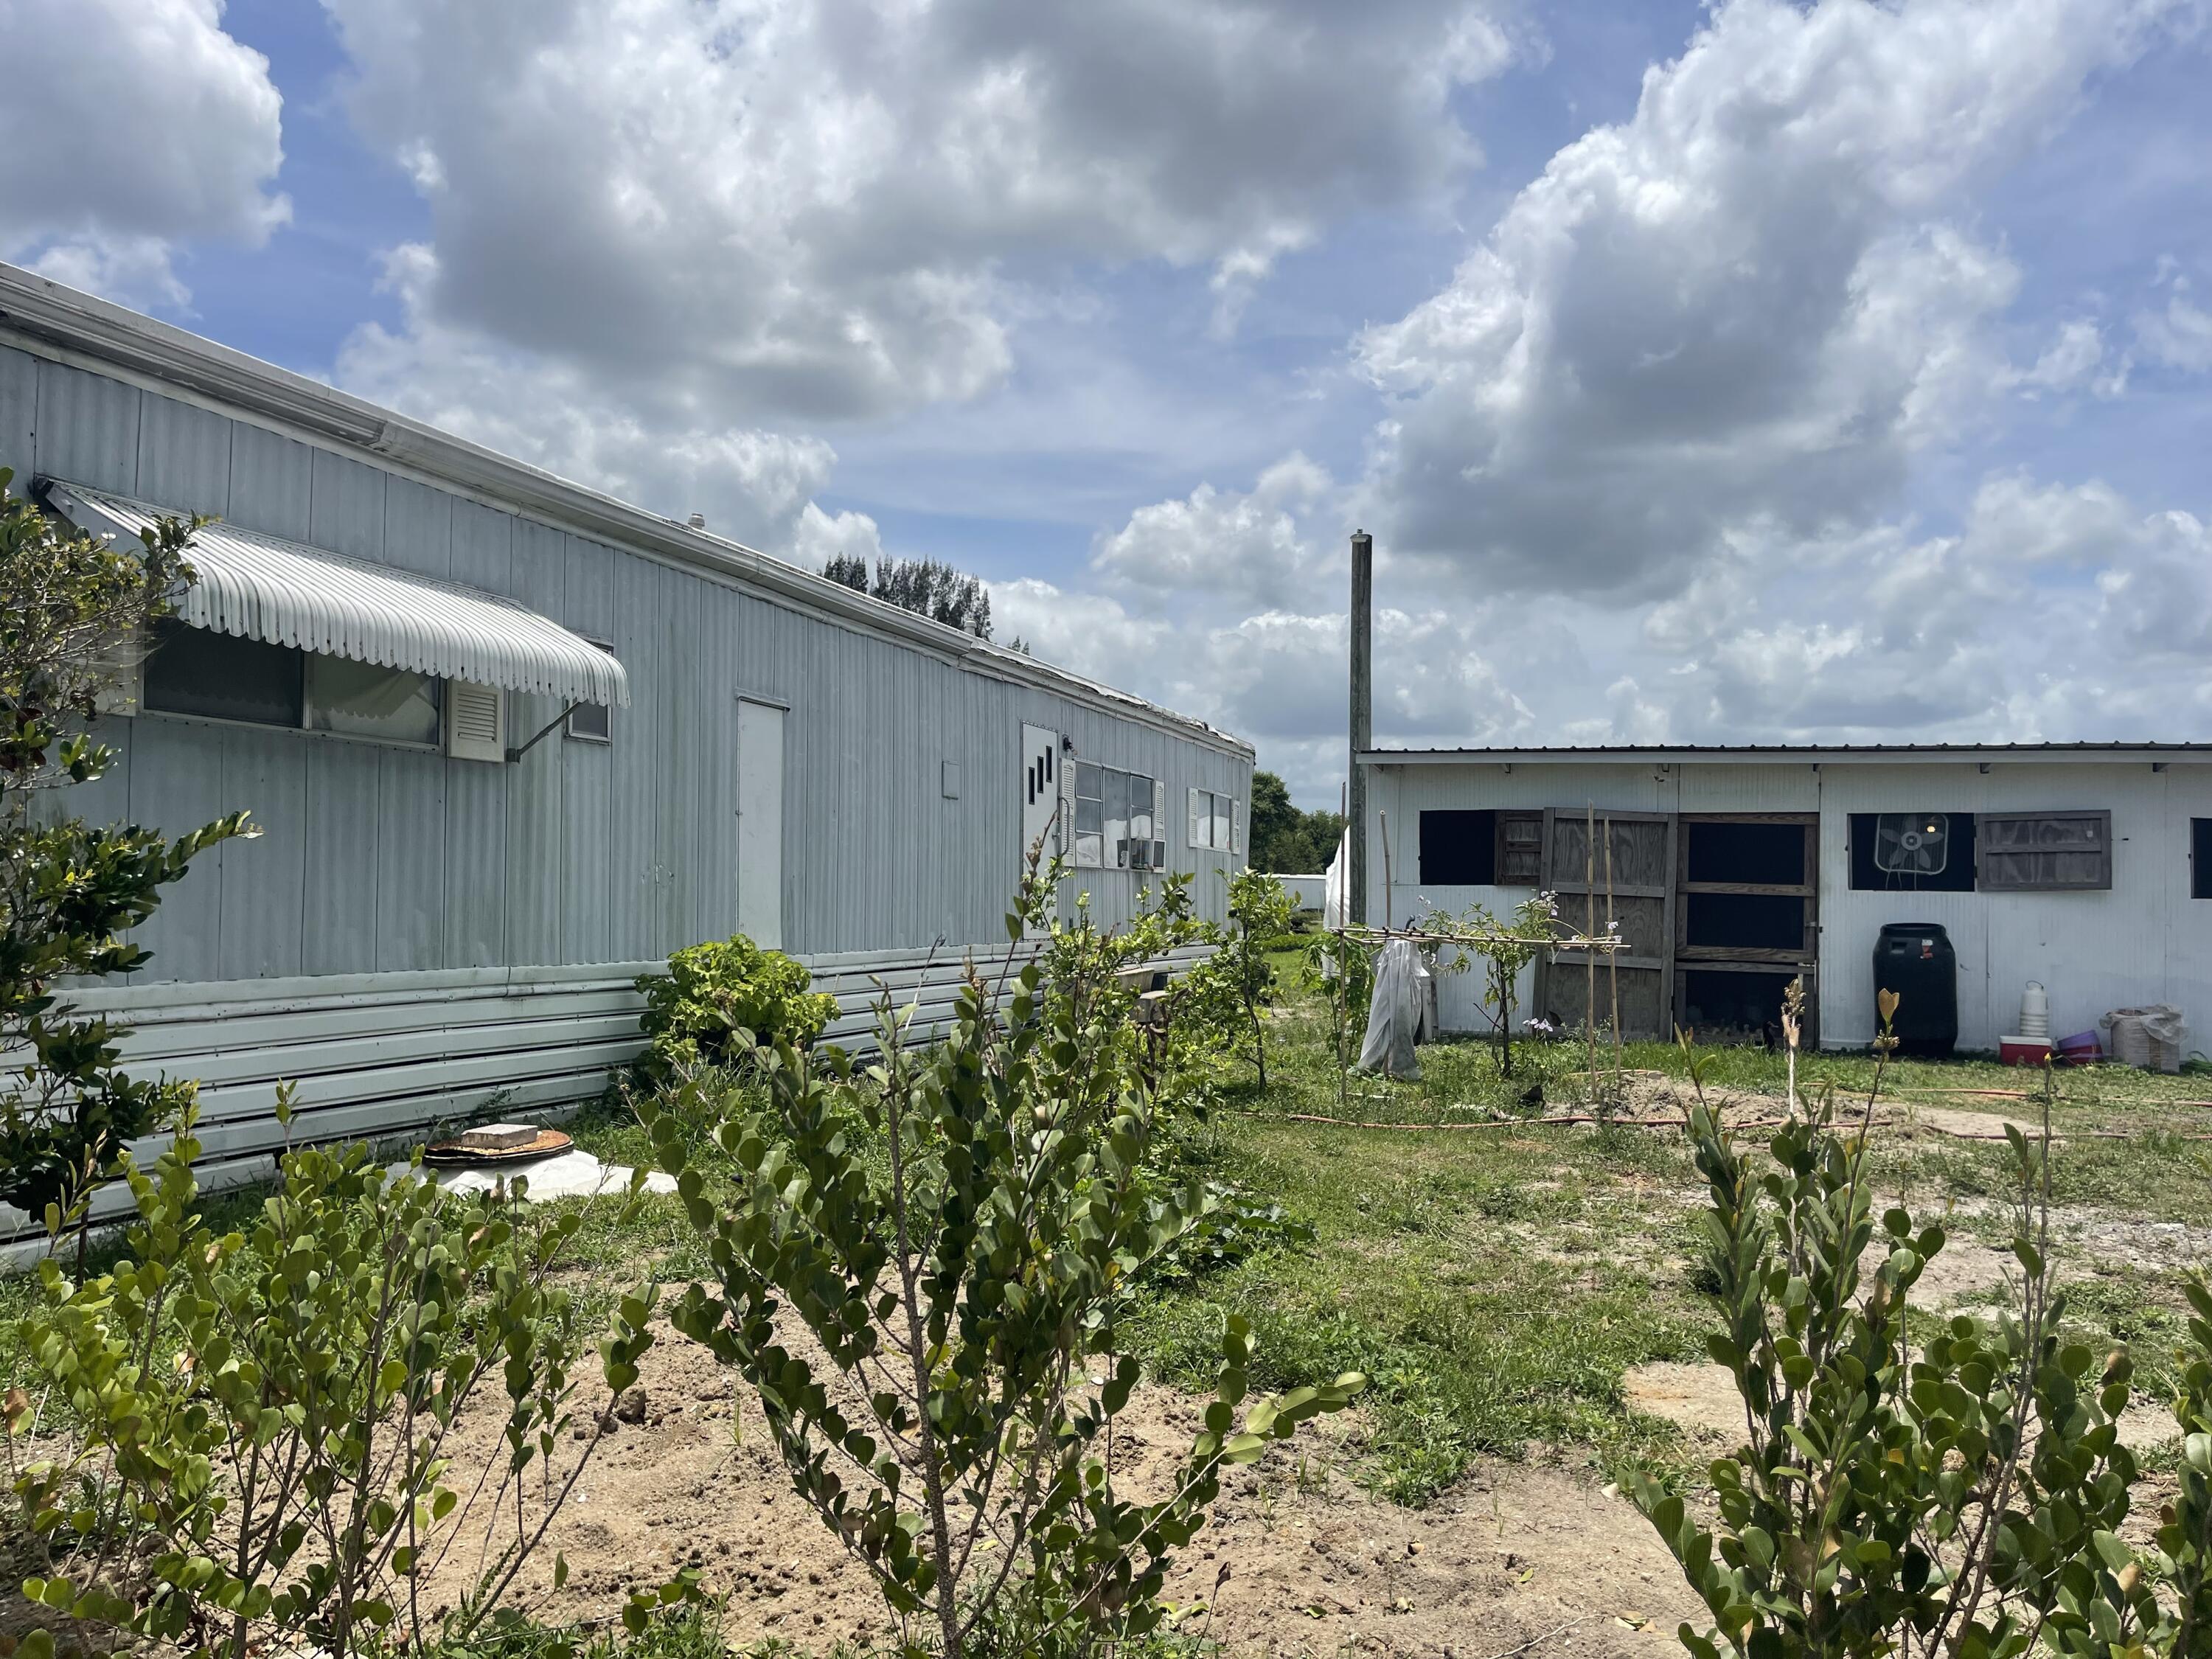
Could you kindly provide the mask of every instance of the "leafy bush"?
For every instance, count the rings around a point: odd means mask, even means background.
[[[781,952],[763,950],[741,934],[724,941],[708,942],[678,951],[671,957],[667,974],[641,976],[636,982],[647,1004],[641,1023],[653,1044],[653,1066],[665,1075],[698,1064],[726,1065],[750,1050],[754,1044],[805,1046],[817,1037],[837,1012],[834,997],[809,991],[810,977],[804,966]]]
[[[2130,1399],[2130,1364],[2124,1348],[2103,1359],[2058,1334],[2064,1308],[2050,1258],[2048,1127],[2039,1145],[2008,1127],[2018,1188],[2013,1250],[2022,1271],[2013,1304],[1999,1318],[1909,1316],[1911,1291],[1946,1236],[1893,1207],[1876,1223],[1865,1162],[1881,1066],[1863,1106],[1840,1124],[1832,1091],[1800,1105],[1793,1073],[1802,987],[1792,987],[1784,1024],[1791,1054],[1790,1121],[1773,1135],[1762,1175],[1703,1098],[1691,1110],[1690,1140],[1711,1193],[1708,1269],[1727,1328],[1710,1339],[1711,1355],[1731,1371],[1745,1406],[1746,1443],[1711,1468],[1719,1520],[1709,1528],[1655,1481],[1638,1480],[1635,1495],[1717,1621],[1711,1637],[1682,1626],[1680,1638],[1693,1654],[1834,1659],[1903,1652],[1956,1659],[2010,1659],[2038,1648],[2077,1659],[2149,1659],[2203,1651],[2212,1494],[2212,1300],[2197,1286],[2196,1399],[2183,1401],[2184,1490],[2159,1534],[2159,1570],[2175,1587],[2177,1615],[2119,1535],[2139,1474],[2117,1424]],[[1885,991],[1877,1056],[1887,1060],[1896,996]]]
[[[23,1595],[87,1637],[153,1644],[200,1659],[313,1648],[336,1656],[432,1642],[464,1644],[500,1612],[522,1565],[595,1451],[606,1418],[572,1449],[571,1425],[582,1340],[577,1308],[548,1273],[582,1218],[531,1212],[519,1179],[506,1191],[458,1198],[415,1171],[392,1176],[362,1147],[288,1152],[279,1185],[246,1229],[218,1235],[200,1218],[189,1110],[175,1140],[148,1172],[121,1158],[137,1212],[127,1260],[80,1286],[42,1263],[43,1303],[22,1321],[23,1347],[76,1427],[59,1452],[16,1471],[12,1485],[25,1532],[46,1559]],[[600,1349],[606,1386],[617,1396],[635,1381],[654,1298],[648,1286],[620,1299]],[[457,1465],[454,1428],[474,1400],[504,1399],[504,1433],[477,1469]],[[450,1613],[428,1613],[416,1591],[447,1559],[471,1564]],[[28,1399],[10,1395],[7,1425],[11,1439],[29,1427]],[[21,1650],[26,1659],[52,1659],[52,1632],[36,1632]]]
[[[91,721],[100,692],[117,674],[117,644],[171,609],[173,594],[193,578],[187,556],[192,526],[167,519],[141,532],[141,546],[125,550],[47,519],[30,501],[9,491],[13,474],[0,467],[0,1049],[28,1055],[0,1085],[0,1199],[46,1220],[51,1237],[76,1232],[80,1273],[91,1196],[113,1174],[123,1146],[172,1121],[192,1097],[190,1082],[131,1079],[117,1066],[123,1029],[70,1014],[52,988],[64,980],[123,973],[144,965],[150,953],[119,937],[154,913],[161,886],[182,878],[195,856],[230,836],[258,835],[240,811],[174,840],[138,827],[94,827],[33,805],[40,793],[97,780],[112,763],[112,751],[70,727]]]
[[[1226,1466],[1254,1460],[1309,1416],[1343,1407],[1364,1380],[1352,1375],[1248,1407],[1238,1426],[1252,1351],[1248,1326],[1232,1316],[1220,1328],[1215,1396],[1172,1493],[1146,1504],[1117,1492],[1112,1436],[1139,1375],[1120,1338],[1128,1285],[1188,1239],[1216,1200],[1196,1182],[1172,1191],[1148,1171],[1158,1099],[1126,1037],[1127,1005],[1109,969],[1123,946],[1058,928],[1044,955],[1073,976],[1054,983],[1038,962],[1022,967],[1001,1021],[993,987],[970,980],[945,1042],[919,1056],[902,1049],[903,1022],[887,1000],[880,1012],[881,1060],[857,1081],[838,1051],[817,1060],[784,1042],[758,1060],[766,1103],[731,1109],[719,1079],[700,1076],[638,1110],[715,1265],[717,1286],[691,1285],[676,1307],[676,1323],[751,1382],[797,1490],[872,1573],[896,1614],[930,1619],[945,1659],[969,1652],[1018,1608],[1026,1652],[1073,1651],[1155,1630],[1168,1559],[1200,1526]],[[702,1119],[738,1169],[726,1190],[713,1192],[690,1150]],[[778,1341],[777,1312],[800,1321],[826,1351],[828,1370]],[[1009,933],[1018,941],[1036,893],[1028,889]]]

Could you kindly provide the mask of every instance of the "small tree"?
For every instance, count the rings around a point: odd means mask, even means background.
[[[1264,1090],[1267,1084],[1265,1024],[1261,1011],[1273,1004],[1278,976],[1266,951],[1291,928],[1296,909],[1295,902],[1273,876],[1249,869],[1227,877],[1229,924],[1215,954],[1194,972],[1194,977],[1218,982],[1236,1007],[1240,1022],[1249,1033],[1258,1085]]]
[[[9,489],[13,474],[0,468],[0,1048],[26,1056],[0,1083],[0,1200],[45,1218],[51,1237],[77,1232],[80,1273],[92,1192],[113,1174],[123,1146],[170,1122],[191,1096],[191,1083],[132,1080],[118,1066],[120,1027],[68,1014],[54,988],[65,978],[107,976],[143,966],[150,953],[120,936],[153,914],[161,886],[182,878],[194,856],[228,837],[258,834],[240,811],[174,840],[136,826],[94,827],[36,804],[46,793],[100,777],[114,754],[84,734],[123,651],[193,577],[186,557],[193,526],[164,519],[125,551],[51,520]]]
[[[2009,1659],[2039,1650],[2087,1659],[2199,1654],[2212,1453],[2199,1413],[2212,1368],[2191,1366],[2196,1398],[2183,1401],[2187,1496],[2159,1537],[2185,1611],[2175,1618],[2119,1536],[2138,1471],[2117,1426],[2130,1398],[2130,1363],[2123,1349],[2100,1362],[2086,1346],[2065,1341],[2051,1255],[2049,1091],[2039,1143],[2008,1128],[2017,1180],[2013,1251],[2021,1270],[2010,1307],[1993,1321],[1963,1314],[1908,1322],[1911,1291],[1946,1237],[1893,1206],[1876,1222],[1867,1156],[1897,998],[1883,991],[1875,1077],[1864,1102],[1840,1121],[1832,1091],[1801,1103],[1792,1084],[1789,1122],[1773,1136],[1761,1175],[1702,1094],[1699,1058],[1692,1053],[1690,1140],[1711,1193],[1708,1263],[1725,1327],[1707,1345],[1734,1377],[1744,1407],[1745,1443],[1711,1467],[1718,1518],[1709,1527],[1654,1481],[1638,1479],[1634,1493],[1716,1620],[1711,1637],[1680,1627],[1692,1654],[1837,1659],[1894,1654],[1907,1659]],[[1803,993],[1792,985],[1784,1031],[1795,1057]],[[2195,1295],[2197,1341],[2212,1349],[2212,1302]]]
[[[1458,915],[1433,909],[1419,922],[1419,931],[1450,938],[1455,944],[1435,946],[1435,967],[1443,972],[1465,971],[1471,955],[1482,962],[1484,1006],[1493,1021],[1500,1075],[1510,1079],[1513,1073],[1512,1032],[1521,975],[1558,937],[1559,919],[1553,895],[1539,892],[1516,907],[1510,921],[1501,920],[1478,902]]]
[[[842,1054],[811,1057],[783,1044],[760,1061],[766,1104],[753,1108],[702,1078],[638,1110],[714,1263],[717,1288],[690,1287],[674,1321],[753,1383],[796,1489],[873,1576],[896,1613],[928,1618],[945,1659],[974,1651],[981,1631],[1018,1601],[1030,1650],[1052,1652],[1153,1629],[1168,1559],[1202,1523],[1225,1466],[1253,1460],[1306,1417],[1344,1405],[1364,1380],[1353,1375],[1249,1407],[1238,1428],[1251,1343],[1243,1320],[1226,1322],[1218,1392],[1171,1492],[1142,1504],[1117,1489],[1114,1425],[1139,1377],[1137,1362],[1121,1349],[1121,1318],[1129,1283],[1188,1235],[1217,1200],[1200,1185],[1170,1192],[1146,1170],[1156,1118],[1151,1094],[1125,1066],[1103,1090],[1080,1057],[1096,1000],[1051,991],[1036,962],[1022,967],[1003,1025],[980,977],[964,988],[949,1040],[921,1057],[905,1052],[902,1017],[885,1001],[879,1060],[850,1090]],[[728,1192],[715,1195],[689,1153],[702,1121],[738,1167]],[[777,1310],[797,1316],[827,1354],[826,1370],[778,1339]]]

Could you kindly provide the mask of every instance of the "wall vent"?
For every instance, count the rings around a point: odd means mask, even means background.
[[[506,759],[503,695],[498,688],[456,681],[448,683],[445,690],[448,755],[455,758],[497,763]]]

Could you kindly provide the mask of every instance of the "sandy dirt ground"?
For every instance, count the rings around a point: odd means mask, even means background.
[[[1700,1611],[1647,1523],[1625,1498],[1606,1494],[1593,1480],[1536,1462],[1484,1464],[1435,1506],[1412,1511],[1367,1495],[1346,1474],[1360,1453],[1357,1413],[1323,1421],[1255,1467],[1233,1472],[1215,1515],[1170,1576],[1167,1593],[1191,1631],[1202,1629],[1236,1656],[1364,1653],[1479,1659],[1504,1655],[1626,1659],[1680,1651],[1673,1631]],[[669,1333],[645,1358],[637,1400],[604,1441],[526,1575],[528,1606],[544,1620],[610,1619],[631,1586],[659,1582],[686,1564],[701,1569],[707,1589],[729,1596],[724,1630],[733,1646],[779,1637],[807,1651],[888,1638],[893,1631],[873,1585],[790,1488],[757,1411],[702,1349]],[[1120,1420],[1127,1433],[1115,1460],[1134,1491],[1160,1490],[1197,1429],[1200,1401],[1148,1387]],[[489,1449],[499,1426],[491,1413],[477,1413],[462,1441],[476,1455]],[[433,1595],[453,1592],[473,1563],[459,1550],[434,1583]],[[555,1594],[550,1579],[556,1549],[571,1569],[566,1588]]]

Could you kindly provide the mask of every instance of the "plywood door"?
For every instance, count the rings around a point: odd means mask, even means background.
[[[737,805],[738,930],[763,948],[782,949],[784,709],[768,704],[743,700],[738,703]]]
[[[1594,979],[1596,1020],[1610,1025],[1617,988],[1621,1035],[1629,1039],[1663,1038],[1670,1034],[1674,975],[1675,825],[1673,815],[1615,811],[1595,813],[1595,839],[1590,812],[1560,807],[1545,814],[1543,889],[1556,895],[1561,926],[1571,933],[1603,933],[1609,912],[1627,946],[1613,955],[1553,951],[1539,967],[1536,1011],[1569,1027],[1580,1026],[1589,1014]]]

